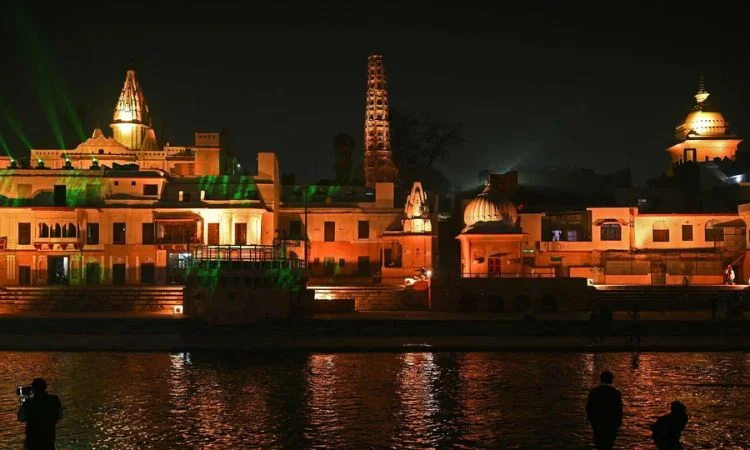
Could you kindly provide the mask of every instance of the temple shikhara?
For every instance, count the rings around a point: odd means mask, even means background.
[[[11,157],[0,158],[0,248],[0,285],[10,286],[166,285],[198,280],[198,273],[214,270],[217,289],[234,289],[226,298],[241,294],[240,275],[247,280],[243,287],[264,285],[259,269],[298,270],[318,300],[353,300],[357,309],[429,308],[434,285],[445,296],[461,288],[461,280],[518,280],[528,292],[554,279],[558,287],[577,279],[586,286],[659,285],[717,285],[725,282],[725,268],[731,265],[743,285],[749,276],[747,223],[750,219],[750,195],[745,195],[745,173],[738,161],[741,139],[732,133],[723,115],[710,102],[702,77],[692,110],[676,129],[676,143],[667,149],[671,167],[644,187],[632,188],[628,172],[604,177],[589,172],[543,173],[525,170],[490,175],[485,183],[470,191],[437,194],[417,180],[401,180],[393,159],[390,125],[387,80],[383,55],[370,55],[367,64],[362,180],[359,185],[323,185],[282,182],[277,155],[259,151],[254,175],[240,174],[236,157],[224,149],[222,133],[199,131],[189,145],[177,146],[159,141],[145,93],[134,69],[128,69],[107,131],[96,126],[88,139],[71,149],[30,149],[30,163],[24,167]],[[501,284],[478,293],[503,292]]]

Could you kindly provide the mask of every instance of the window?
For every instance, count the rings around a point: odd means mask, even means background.
[[[50,236],[50,230],[48,225],[44,223],[40,223],[39,226],[39,232],[38,236],[41,238],[49,238]]]
[[[220,232],[219,223],[208,223],[208,245],[219,245],[220,241]]]
[[[662,220],[658,220],[653,223],[653,227],[652,242],[669,242],[669,228],[666,222]]]
[[[329,242],[331,242],[335,241],[335,222],[328,222],[327,220],[324,224],[324,241]]]
[[[158,185],[156,184],[144,184],[143,187],[143,195],[146,196],[154,196],[158,195]]]
[[[18,223],[18,245],[31,245],[31,223]]]
[[[369,221],[364,221],[360,220],[359,222],[358,220],[358,239],[369,239]]]
[[[117,181],[114,181],[114,186],[119,186],[119,181],[115,180]]]
[[[620,224],[616,223],[605,223],[601,225],[601,241],[621,241],[621,228]]]
[[[136,181],[131,181],[131,186],[136,186]]]
[[[339,268],[344,268],[345,266],[345,258],[340,258],[339,261]]]
[[[86,244],[93,245],[99,245],[99,223],[87,223],[86,236]]]
[[[234,245],[247,245],[247,223],[235,223],[235,234]]]
[[[653,242],[669,242],[669,230],[667,229],[654,229],[652,238]]]
[[[155,244],[155,232],[154,223],[142,223],[142,244],[151,245]]]
[[[682,227],[682,240],[685,241],[693,241],[693,225],[689,224],[683,224]]]
[[[715,228],[707,226],[705,229],[705,242],[720,242],[724,240],[724,228]]]
[[[183,195],[182,201],[185,202],[191,202],[191,193],[189,192],[184,192]]]
[[[72,223],[68,223],[67,226],[64,226],[63,233],[63,237],[66,237],[73,238],[77,237],[77,227],[76,225]]]
[[[568,230],[567,233],[567,241],[574,242],[578,240],[578,234],[577,230]]]
[[[122,245],[126,243],[126,223],[113,223],[113,233],[112,240],[113,244]]]
[[[289,223],[289,238],[292,239],[301,239],[302,237],[302,222],[298,220],[294,220]]]
[[[57,223],[50,226],[50,237],[55,238],[61,238],[62,236],[62,229],[61,224]]]
[[[66,206],[66,185],[54,185],[54,206]]]

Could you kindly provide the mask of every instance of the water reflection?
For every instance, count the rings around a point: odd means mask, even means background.
[[[586,448],[591,437],[583,412],[587,390],[597,383],[601,370],[612,370],[625,401],[625,420],[619,446],[623,448],[651,447],[648,425],[676,399],[686,403],[691,419],[683,439],[690,448],[742,448],[750,439],[750,356],[742,353],[618,353],[614,354],[506,353],[301,354],[257,355],[242,353],[51,353],[1,353],[0,359],[0,448],[19,448],[24,428],[14,420],[17,402],[12,388],[42,374],[49,381],[51,391],[61,394],[67,412],[59,428],[60,448],[404,448]]]

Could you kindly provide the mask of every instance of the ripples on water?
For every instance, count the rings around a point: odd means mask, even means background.
[[[667,412],[670,401],[681,399],[689,408],[690,422],[683,438],[688,448],[745,449],[750,441],[750,355],[739,353],[626,354],[524,353],[285,354],[260,356],[242,353],[0,353],[0,449],[21,447],[23,427],[15,421],[17,402],[13,387],[43,375],[63,400],[65,416],[58,429],[58,448],[74,449],[273,448],[471,448],[532,449],[589,448],[590,432],[583,416],[587,390],[596,383],[600,370],[612,369],[626,404],[620,449],[652,448],[648,426],[656,416]]]

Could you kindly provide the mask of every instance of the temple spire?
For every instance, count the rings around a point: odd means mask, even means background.
[[[366,104],[364,147],[364,161],[365,183],[367,187],[372,187],[378,182],[396,181],[398,172],[392,161],[390,138],[390,122],[388,102],[387,79],[382,55],[369,55],[368,60],[368,70]]]
[[[123,87],[115,107],[111,126],[115,140],[130,149],[141,149],[144,138],[152,131],[150,113],[141,87],[136,78],[135,70],[131,67],[127,70]]]
[[[150,125],[150,116],[143,92],[140,87],[136,78],[135,71],[131,68],[126,71],[126,78],[114,111],[113,123],[121,122],[138,123],[146,125]]]
[[[697,104],[695,109],[701,109],[702,105],[707,99],[710,95],[708,91],[706,91],[705,86],[704,75],[701,70],[699,78],[698,90],[694,97],[695,97]]]

